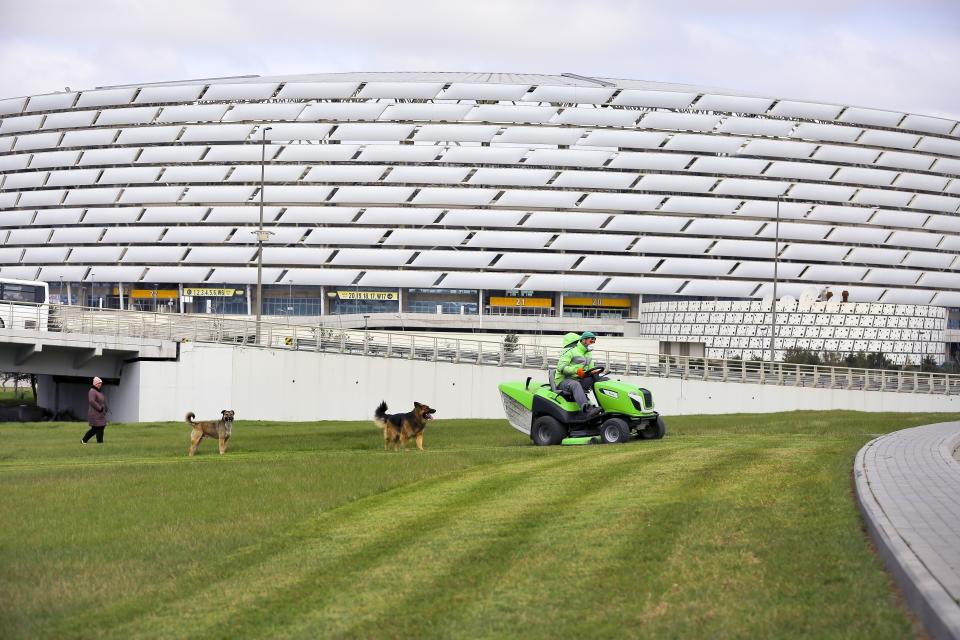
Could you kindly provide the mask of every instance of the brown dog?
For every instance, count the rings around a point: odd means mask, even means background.
[[[221,410],[222,418],[217,421],[206,421],[194,422],[195,413],[189,412],[186,416],[186,422],[192,426],[191,437],[191,445],[189,451],[189,456],[193,456],[204,437],[217,438],[219,442],[219,454],[226,454],[227,442],[231,436],[234,414],[234,410]]]
[[[418,450],[423,450],[423,434],[427,421],[433,419],[434,410],[425,404],[414,402],[414,409],[408,413],[400,414],[386,414],[387,406],[386,402],[381,402],[374,413],[374,421],[384,432],[384,450],[389,449],[392,444],[394,449],[399,448],[406,451],[407,443],[410,439],[415,438]]]

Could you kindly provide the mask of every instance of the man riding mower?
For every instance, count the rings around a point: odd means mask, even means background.
[[[587,331],[582,334],[571,333],[565,334],[563,343],[564,349],[558,361],[554,376],[554,385],[562,391],[569,392],[586,417],[591,417],[600,412],[600,408],[589,403],[586,393],[593,390],[594,377],[602,373],[604,368],[594,366],[591,352],[596,342],[596,337],[594,333]]]

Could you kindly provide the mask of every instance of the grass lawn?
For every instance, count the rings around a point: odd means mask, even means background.
[[[877,433],[958,418],[950,414],[799,413],[667,418],[667,439],[616,446],[536,448],[503,421],[436,420],[426,431],[426,452],[384,453],[379,432],[370,422],[267,423],[238,421],[228,455],[216,456],[216,443],[206,440],[195,458],[186,457],[189,429],[182,423],[110,425],[103,445],[78,443],[86,427],[78,423],[0,424],[0,638],[314,638],[318,637],[437,638],[605,638],[905,638],[916,634],[878,558],[871,553],[852,495],[850,476],[854,453]]]
[[[28,383],[27,387],[19,386],[15,394],[12,386],[6,390],[0,390],[0,406],[5,407],[10,406],[14,407],[23,404],[35,404],[32,390]]]

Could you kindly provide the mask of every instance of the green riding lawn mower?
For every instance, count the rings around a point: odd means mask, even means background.
[[[553,370],[547,371],[549,383],[535,383],[528,377],[526,381],[506,382],[499,385],[507,419],[514,428],[529,436],[536,445],[621,444],[633,439],[660,439],[666,434],[663,418],[654,409],[652,394],[648,390],[604,376],[602,368],[595,368],[586,373],[593,381],[593,392],[601,411],[582,412],[569,393],[555,387]]]

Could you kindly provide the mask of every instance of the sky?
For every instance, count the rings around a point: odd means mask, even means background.
[[[698,85],[766,96],[881,108],[960,119],[960,0],[866,1],[842,0],[678,0],[642,1],[620,0],[185,0],[0,0],[0,98],[102,86],[248,74],[265,75],[369,71],[452,71],[575,74]]]

